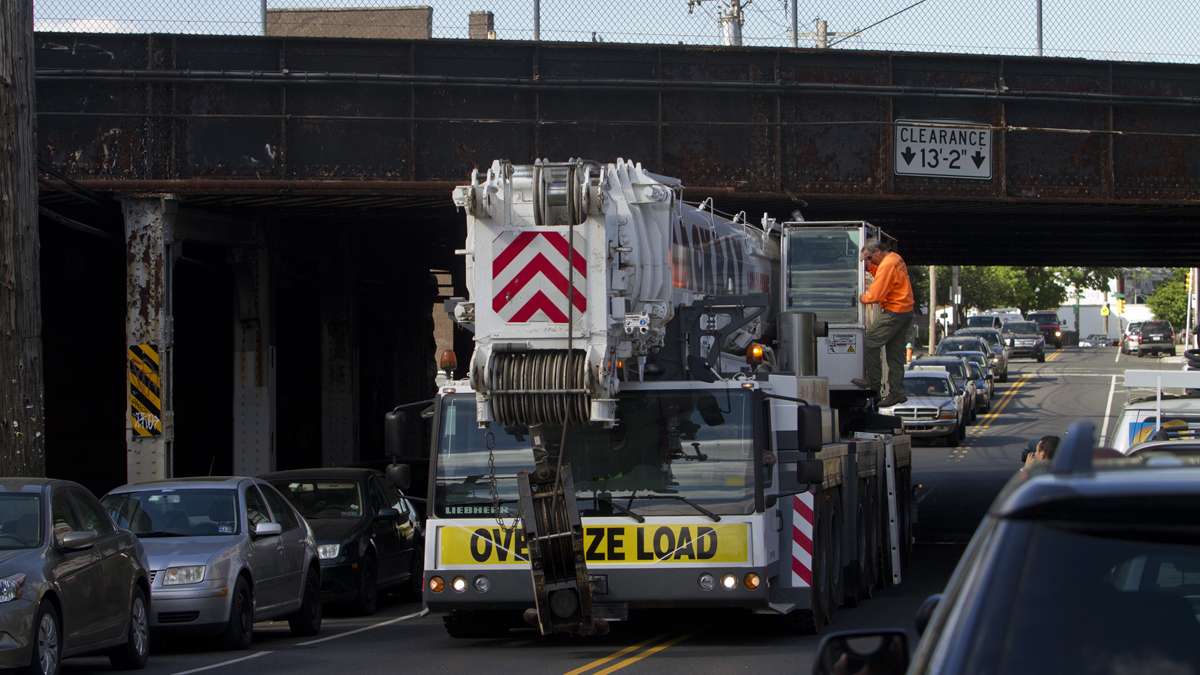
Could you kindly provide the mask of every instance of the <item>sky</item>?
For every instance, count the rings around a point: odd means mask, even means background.
[[[1200,63],[1200,4],[1193,0],[1043,0],[1044,55],[1101,59]],[[1036,0],[927,0],[877,26],[837,44],[833,48],[1033,55],[1036,47]],[[542,40],[720,44],[718,15],[725,0],[704,0],[689,12],[688,0],[541,0]],[[261,0],[34,0],[36,29],[54,31],[261,34]],[[498,39],[532,39],[534,0],[268,0],[269,9],[408,6],[419,4],[433,7],[433,37],[466,37],[467,14],[474,9],[494,11]],[[919,0],[796,0],[801,33],[814,32],[816,18],[827,20],[830,31],[844,33],[867,27]],[[790,0],[752,0],[745,10],[744,43],[750,46],[789,46]],[[814,46],[813,37],[801,35],[800,47]]]

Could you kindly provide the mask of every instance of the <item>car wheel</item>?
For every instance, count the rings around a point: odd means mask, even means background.
[[[292,635],[304,637],[317,635],[321,631],[322,619],[322,609],[320,599],[320,584],[319,573],[315,568],[311,568],[307,575],[302,601],[299,610],[288,618],[289,627]]]
[[[253,639],[254,607],[252,589],[248,581],[243,577],[238,577],[231,600],[229,616],[221,639],[225,650],[243,650],[249,647]]]
[[[945,447],[958,447],[960,443],[960,428],[955,429],[949,434],[943,437],[942,442]]]
[[[113,649],[109,654],[110,661],[115,669],[138,670],[144,668],[148,660],[150,640],[149,630],[148,604],[145,592],[138,586],[134,592],[131,603],[127,641],[122,645]]]
[[[33,644],[31,663],[26,671],[32,675],[54,675],[58,673],[62,655],[61,621],[58,611],[52,603],[44,601],[40,604],[34,623]]]
[[[378,586],[377,565],[374,556],[368,555],[364,561],[359,578],[359,586],[355,602],[355,610],[362,615],[374,615],[378,608]]]
[[[1178,355],[1177,354],[1177,350],[1174,348],[1172,348],[1169,353],[1169,355],[1173,357]]]
[[[1044,363],[1045,361],[1045,356],[1044,351],[1043,353],[1039,353],[1037,356],[1037,362],[1040,363]]]
[[[956,430],[955,434],[960,442],[966,439],[967,435],[967,431],[964,425],[959,425],[958,429]]]

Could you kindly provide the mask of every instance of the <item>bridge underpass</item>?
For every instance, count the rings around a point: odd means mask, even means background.
[[[432,392],[434,298],[464,293],[461,264],[462,219],[449,204],[449,189],[495,158],[631,157],[685,182],[688,199],[714,198],[720,211],[816,219],[869,219],[897,236],[910,263],[1191,266],[1200,256],[1193,225],[1200,208],[1200,69],[1190,66],[1022,58],[758,49],[437,41],[291,39],[38,33],[37,102],[46,242],[47,332],[73,348],[82,366],[49,363],[48,407],[57,404],[61,428],[47,432],[91,449],[96,461],[75,470],[99,489],[133,476],[236,471],[380,459],[382,411]],[[950,120],[986,126],[992,134],[989,181],[896,176],[893,148],[896,120]],[[146,342],[163,352],[162,434],[138,437],[128,409],[96,410],[87,403],[123,390],[121,352]],[[123,301],[127,317],[81,321],[75,310]],[[466,361],[470,337],[443,330],[439,340]]]

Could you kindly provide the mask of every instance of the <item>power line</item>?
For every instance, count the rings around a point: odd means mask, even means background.
[[[898,16],[928,1],[929,0],[916,0],[918,1],[863,28],[852,32],[841,38],[830,43],[828,46],[832,47],[844,41],[854,37],[893,18]]]

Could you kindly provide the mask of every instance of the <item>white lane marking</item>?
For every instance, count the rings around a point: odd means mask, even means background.
[[[237,658],[193,669],[181,671],[171,674],[174,675],[188,675],[192,674],[224,667],[238,663],[262,657],[273,653],[273,651],[259,651]]]
[[[421,609],[421,611],[383,621],[357,629],[340,633],[330,636],[304,642],[296,643],[296,645],[301,647],[315,645],[379,628],[401,622],[406,620],[426,616],[429,612],[428,608]]]
[[[1114,396],[1117,375],[1111,375],[1110,389],[1109,389],[1099,444],[1100,447],[1105,447],[1107,438],[1111,414],[1111,408]]]
[[[1119,363],[1119,360],[1122,354],[1121,349],[1122,348],[1118,348],[1116,352],[1116,355],[1114,359],[1114,364]]]

